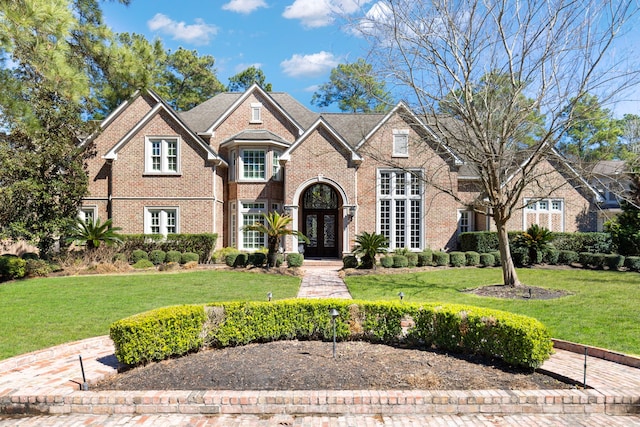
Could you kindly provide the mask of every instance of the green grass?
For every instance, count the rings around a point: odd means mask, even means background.
[[[110,324],[116,320],[151,309],[170,305],[224,301],[257,300],[267,300],[267,292],[273,292],[274,298],[279,299],[295,297],[299,288],[300,278],[286,276],[210,270],[193,272],[87,276],[33,279],[0,284],[0,359],[71,341],[108,334]]]
[[[467,288],[472,288],[501,282],[501,269],[464,268],[406,274],[388,274],[346,277],[346,282],[354,299],[375,300],[389,300],[398,299],[398,292],[402,291],[405,295],[404,299],[409,302],[429,302],[436,301],[468,304],[503,310],[526,315],[539,319],[548,327],[553,337],[571,341],[610,349],[630,354],[640,355],[640,274],[609,271],[518,269],[519,279],[526,285],[568,290],[573,295],[551,300],[532,300],[524,299],[512,300],[481,297],[460,291]]]

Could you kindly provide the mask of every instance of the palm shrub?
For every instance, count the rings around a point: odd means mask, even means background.
[[[276,211],[262,214],[262,221],[243,227],[244,230],[251,231],[255,231],[261,233],[266,234],[268,243],[267,262],[267,268],[276,266],[276,260],[282,237],[288,235],[293,235],[309,244],[309,239],[299,231],[288,228],[292,221],[292,217],[288,215],[281,215]]]
[[[514,242],[515,248],[526,248],[528,261],[521,263],[539,264],[542,262],[545,251],[549,248],[550,243],[553,239],[553,233],[549,230],[536,224],[532,224],[527,230],[515,237]]]
[[[381,254],[386,253],[388,243],[386,237],[381,234],[364,232],[355,236],[355,245],[353,248],[353,254],[361,256],[361,268],[366,269],[371,269],[375,267],[377,254]]]
[[[98,248],[103,243],[107,245],[121,244],[122,240],[117,233],[121,228],[112,226],[112,219],[109,219],[102,224],[99,218],[94,222],[77,219],[73,226],[69,229],[69,235],[66,239],[68,243],[75,243],[79,245],[84,245],[88,251],[92,251]]]

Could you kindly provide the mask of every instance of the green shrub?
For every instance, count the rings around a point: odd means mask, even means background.
[[[465,252],[470,251],[474,251],[480,253],[488,253],[498,249],[498,238],[496,232],[490,232],[465,232],[460,234],[460,250]]]
[[[408,267],[416,267],[418,264],[418,254],[413,252],[410,252],[406,254],[406,256],[408,263]]]
[[[561,250],[559,251],[558,260],[558,264],[563,265],[570,265],[573,263],[578,262],[579,258],[579,254],[577,252],[569,250]]]
[[[578,262],[585,268],[586,268],[593,265],[594,263],[593,258],[593,254],[592,254],[588,252],[580,252],[578,255]]]
[[[232,253],[237,253],[241,252],[236,248],[232,247],[224,247],[214,252],[213,256],[212,257],[212,261],[215,263],[226,263],[226,256]]]
[[[604,269],[604,268],[606,264],[606,254],[600,253],[594,253],[596,254],[592,254],[592,262],[594,267],[598,269]]]
[[[560,251],[554,248],[550,248],[545,251],[544,257],[543,259],[545,263],[552,265],[557,265],[559,262],[559,257]]]
[[[182,257],[182,253],[178,251],[174,250],[170,250],[166,252],[165,262],[168,263],[180,263]]]
[[[277,254],[276,258],[275,267],[279,267],[283,264],[285,260],[285,256],[282,254]]]
[[[598,253],[609,253],[612,249],[611,237],[609,233],[597,232],[572,232],[570,233],[553,233],[554,237],[552,241],[553,246],[559,250],[570,250],[578,253],[583,252]]]
[[[607,267],[611,270],[618,270],[622,267],[624,266],[625,257],[621,255],[617,254],[607,254],[609,255],[605,255],[605,263]]]
[[[640,272],[640,256],[627,256],[624,261],[624,265],[627,269],[631,271]]]
[[[191,252],[187,252],[183,253],[180,260],[181,264],[185,264],[189,262],[194,262],[198,263],[200,258],[200,257],[197,253]]]
[[[539,321],[528,317],[495,310],[462,305],[434,303],[420,305],[403,302],[371,302],[336,300],[284,300],[268,302],[239,302],[217,303],[206,306],[184,306],[163,308],[118,321],[111,325],[110,334],[116,346],[116,355],[121,362],[132,365],[181,355],[205,346],[218,347],[236,346],[257,342],[298,339],[329,340],[333,334],[333,322],[328,310],[335,308],[340,313],[335,322],[336,338],[340,340],[359,340],[390,345],[402,344],[409,345],[417,344],[435,347],[446,351],[500,358],[512,365],[536,368],[551,355],[552,345],[549,333]],[[403,331],[403,324],[406,321],[413,326]]]
[[[128,262],[128,257],[123,253],[115,253],[112,259],[113,262]]]
[[[420,267],[431,266],[433,262],[433,253],[430,249],[426,249],[422,252],[418,254],[418,266]]]
[[[436,266],[448,266],[450,261],[450,254],[442,251],[435,251],[437,252],[433,252],[433,261]]]
[[[266,263],[267,259],[267,255],[263,252],[255,252],[249,255],[249,264],[254,266],[257,267],[263,267]]]
[[[8,254],[0,256],[0,277],[4,280],[8,280],[19,279],[24,277],[26,273],[26,267],[27,261],[14,255],[9,255]]]
[[[302,266],[304,261],[304,257],[303,254],[299,253],[290,253],[286,255],[287,266],[290,268],[300,267]]]
[[[138,365],[182,355],[200,348],[203,341],[201,335],[205,321],[207,317],[203,306],[176,306],[158,309],[126,318],[115,322],[110,327],[110,336],[115,346],[115,354],[119,361],[128,365]]]
[[[478,252],[472,251],[469,251],[465,252],[466,261],[466,265],[469,266],[476,266],[480,264],[480,255]]]
[[[386,256],[382,256],[380,260],[381,265],[385,268],[392,268],[394,263],[393,256],[388,255]]]
[[[466,265],[466,257],[464,252],[457,251],[453,251],[449,253],[451,266],[456,267],[462,267]]]
[[[158,265],[164,263],[166,259],[166,252],[165,252],[161,250],[154,250],[149,253],[149,259],[154,265]]]
[[[236,260],[237,256],[238,258],[239,252],[230,252],[232,253],[228,253],[225,257],[225,264],[230,267],[235,267]]]
[[[511,247],[511,254],[513,261],[516,266],[521,267],[530,264],[529,254],[529,250],[524,247]]]
[[[142,269],[153,268],[154,264],[150,261],[147,259],[140,259],[135,263],[131,266],[135,269]]]
[[[48,263],[45,260],[29,258],[26,261],[25,271],[25,275],[29,277],[46,277],[52,271]]]
[[[33,252],[24,252],[20,257],[25,260],[39,260],[40,258],[38,254]]]
[[[246,253],[237,253],[234,259],[234,262],[232,266],[235,268],[241,267],[242,268],[246,267],[248,263],[248,254]]]
[[[408,260],[407,256],[399,254],[394,254],[392,255],[393,261],[393,268],[403,268],[408,266]]]
[[[146,251],[138,249],[135,250],[131,252],[131,261],[132,263],[136,263],[141,260],[148,260],[148,255]]]
[[[493,267],[495,264],[495,258],[493,254],[489,253],[484,253],[479,255],[479,264],[484,267]]]
[[[216,243],[218,235],[209,233],[201,233],[199,234],[169,234],[163,242],[159,249],[167,251],[172,250],[176,250],[185,253],[196,253],[200,257],[196,261],[199,263],[210,263]]]
[[[342,262],[343,260],[343,268],[347,269],[348,268],[357,268],[358,266],[358,261],[356,257],[352,255],[348,255],[343,257]]]
[[[494,256],[495,262],[494,266],[501,266],[501,256],[500,251],[493,251],[489,253]]]

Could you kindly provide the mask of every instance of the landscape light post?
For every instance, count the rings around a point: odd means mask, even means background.
[[[334,308],[330,309],[330,314],[332,318],[333,334],[333,357],[335,360],[336,356],[336,319],[339,315],[339,311]]]

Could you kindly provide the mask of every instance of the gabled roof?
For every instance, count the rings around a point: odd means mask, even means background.
[[[323,116],[320,116],[294,143],[290,148],[286,150],[280,158],[280,160],[285,161],[289,160],[293,151],[299,146],[313,133],[319,128],[321,127],[325,129],[334,137],[336,141],[340,143],[351,156],[351,160],[358,163],[363,161],[363,159],[345,139],[325,120]]]
[[[145,125],[154,117],[162,111],[166,112],[180,127],[190,135],[193,139],[207,154],[207,160],[215,161],[219,165],[227,166],[226,162],[204,141],[199,137],[161,97],[148,88],[146,91],[156,102],[153,108],[120,139],[103,157],[104,159],[111,160],[117,159],[118,151]],[[120,110],[117,115],[122,113],[131,102],[127,104],[123,103],[116,111]],[[110,119],[104,127],[108,126],[114,118],[108,117]],[[134,97],[141,96],[137,92]]]
[[[419,119],[417,115],[403,102],[401,101],[382,118],[367,134],[362,137],[356,145],[354,149],[358,150],[382,127],[397,113],[402,110],[405,115],[431,137],[433,141],[442,147],[446,153],[450,155],[453,158],[456,165],[460,165],[464,164],[463,160],[452,150],[445,144],[440,139],[424,121]]]
[[[257,93],[266,100],[294,125],[298,130],[299,135],[303,133],[304,129],[285,108],[276,101],[273,95],[265,91],[255,83],[243,93],[224,93],[217,95],[209,100],[190,110],[181,114],[186,123],[195,130],[198,134],[212,134],[247,98],[253,94]],[[301,108],[294,108],[292,101],[292,97],[282,95],[277,97],[285,103],[293,110],[298,110],[299,116],[303,114]]]

